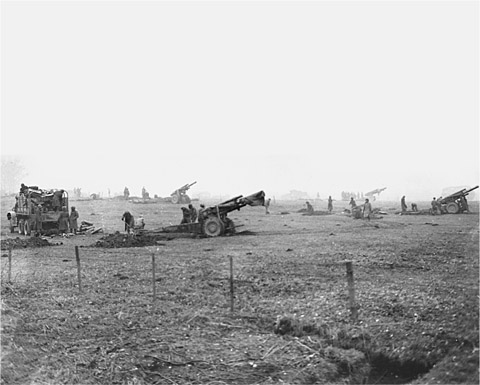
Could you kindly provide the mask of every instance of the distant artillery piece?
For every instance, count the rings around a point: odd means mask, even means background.
[[[478,188],[480,186],[476,186],[468,190],[463,189],[445,197],[438,200],[442,207],[442,211],[444,210],[446,213],[453,214],[461,213],[469,211],[468,205],[466,197],[470,192]]]
[[[190,198],[186,193],[190,188],[192,186],[197,183],[196,181],[190,184],[186,184],[178,189],[171,193],[171,202],[175,204],[187,204],[191,203],[191,199]]]
[[[386,188],[386,187],[382,188],[378,188],[374,190],[370,191],[366,193],[365,192],[365,196],[369,198],[374,200],[376,199],[375,194],[381,195],[380,194],[381,192],[387,189]]]
[[[173,233],[191,233],[205,235],[209,237],[214,237],[226,234],[235,234],[235,226],[232,220],[226,216],[228,213],[233,211],[238,210],[247,205],[252,206],[263,206],[265,202],[265,194],[262,190],[258,192],[245,197],[240,195],[214,206],[206,208],[202,213],[202,218],[199,218],[199,222],[169,226],[162,229],[162,232]]]

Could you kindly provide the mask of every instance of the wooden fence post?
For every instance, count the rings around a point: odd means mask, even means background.
[[[79,247],[77,246],[75,246],[75,250],[77,267],[77,275],[79,287],[79,291],[82,292],[81,273],[80,257],[79,252]]]
[[[8,283],[11,283],[11,276],[12,258],[12,246],[10,245],[8,253]]]
[[[155,305],[156,299],[156,266],[155,257],[155,253],[152,253],[152,278],[153,296],[153,302]]]
[[[355,301],[355,289],[354,285],[353,266],[351,261],[346,261],[347,281],[348,285],[349,305],[351,313],[351,318],[353,322],[356,322],[358,317],[358,313],[357,308]]]
[[[229,256],[230,268],[230,310],[233,314],[234,308],[234,293],[233,274],[233,257],[231,256]]]

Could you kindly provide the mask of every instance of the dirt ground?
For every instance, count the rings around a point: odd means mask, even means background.
[[[358,384],[425,384],[478,383],[479,204],[471,204],[473,213],[457,215],[398,215],[399,202],[374,201],[373,206],[385,213],[370,221],[355,219],[342,213],[348,202],[334,202],[334,212],[329,215],[305,216],[297,211],[304,208],[304,201],[272,202],[267,216],[263,207],[246,207],[229,215],[243,234],[214,238],[164,237],[144,247],[97,247],[102,238],[123,230],[122,215],[125,210],[144,216],[147,229],[156,229],[181,222],[180,204],[137,204],[115,200],[71,201],[80,213],[80,221],[86,220],[103,229],[103,234],[47,238],[51,246],[27,245],[12,251],[11,282],[8,282],[8,249],[1,250],[2,330],[2,384],[306,384],[311,383]],[[352,260],[358,320],[351,320],[345,262]],[[10,234],[3,218],[1,232],[2,246],[6,240],[26,237]],[[82,292],[79,287],[74,246],[79,246]],[[13,204],[13,198],[2,198],[2,219]],[[233,262],[233,312],[231,308],[230,256]],[[316,201],[315,210],[326,211],[327,202]],[[152,254],[155,258],[155,282],[152,275]],[[428,202],[422,202],[418,209],[428,209]]]

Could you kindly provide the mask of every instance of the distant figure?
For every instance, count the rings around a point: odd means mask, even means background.
[[[142,198],[145,199],[149,198],[149,195],[145,188],[146,187],[142,187]]]
[[[351,197],[349,204],[350,206],[351,204],[351,206],[352,214],[354,210],[357,206],[355,201],[353,197]]]
[[[331,213],[333,209],[333,201],[331,197],[332,196],[329,196],[328,201],[328,211]]]
[[[412,203],[411,206],[413,212],[418,212],[418,208],[416,203]]]
[[[204,204],[200,204],[200,209],[198,211],[198,221],[199,223],[203,223],[205,218],[204,217],[205,206]]]
[[[134,217],[129,211],[125,211],[122,217],[122,220],[125,224],[125,232],[130,233],[130,231],[133,231],[135,223],[134,218]]]
[[[188,206],[190,213],[190,217],[191,223],[195,223],[197,219],[197,210],[192,206],[194,205],[190,204]]]
[[[407,210],[407,205],[405,201],[405,196],[402,196],[401,201],[401,210],[402,212],[406,212]]]
[[[437,210],[438,214],[442,214],[442,205],[441,203],[442,197],[439,197],[436,201]]]
[[[270,198],[266,200],[264,204],[266,212],[265,213],[265,214],[269,214],[269,208],[271,200]]]
[[[128,187],[125,187],[124,190],[124,199],[127,200],[128,200],[130,194],[129,191]]]
[[[458,199],[460,199],[460,206],[461,211],[459,212],[470,212],[467,200],[465,196],[462,196]]]
[[[65,235],[67,232],[68,234],[69,219],[69,215],[66,207],[63,207],[58,219],[59,233],[60,234]]]
[[[145,221],[144,220],[143,215],[140,214],[139,218],[135,221],[135,229],[144,229],[145,225]]]
[[[28,192],[28,187],[23,183],[21,183],[20,192],[20,193],[24,194]]]
[[[437,201],[435,197],[433,197],[433,200],[431,202],[431,207],[432,205],[431,211],[432,209],[432,215],[436,215],[437,213],[438,205]]]
[[[370,222],[370,217],[372,213],[372,208],[371,203],[370,203],[368,198],[364,200],[366,201],[365,202],[363,206],[363,218],[367,218]]]
[[[308,214],[312,214],[314,213],[314,209],[312,205],[311,205],[308,200],[306,203],[307,208],[307,212]]]
[[[69,219],[70,228],[70,232],[74,234],[77,234],[78,226],[77,219],[78,221],[79,215],[79,214],[75,207],[71,206],[71,211]]]
[[[182,215],[183,215],[182,219],[181,224],[186,224],[191,223],[191,221],[190,210],[186,207],[182,207]]]

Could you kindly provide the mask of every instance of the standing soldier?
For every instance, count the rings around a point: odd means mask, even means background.
[[[124,199],[126,200],[128,199],[130,194],[129,195],[129,191],[128,187],[125,187],[124,190]]]
[[[72,206],[71,209],[71,213],[69,219],[70,228],[70,232],[76,235],[77,234],[78,226],[77,219],[79,218],[79,214],[78,211],[76,211],[75,207]]]
[[[67,209],[64,205],[64,207],[62,207],[62,211],[59,216],[58,221],[59,230],[59,234],[66,235],[64,234],[68,233],[69,219],[69,215],[67,211]]]
[[[266,210],[266,214],[269,214],[269,208],[271,200],[270,198],[266,200],[264,204]]]
[[[370,216],[372,212],[372,208],[371,203],[370,204],[368,197],[366,200],[365,198],[365,202],[363,206],[363,217],[366,218],[370,221]]]
[[[55,191],[53,195],[52,201],[52,205],[55,212],[59,211],[60,210],[62,206],[61,201],[61,197],[63,193],[64,192],[60,192],[61,190],[59,191]]]
[[[333,202],[331,196],[329,196],[328,201],[328,211],[331,213],[333,209]]]
[[[205,206],[204,204],[200,204],[200,209],[198,211],[198,221],[199,223],[203,223],[204,221],[204,216]]]
[[[190,217],[191,223],[195,223],[197,219],[197,210],[192,206],[194,205],[190,204],[188,206],[190,213]]]
[[[355,201],[353,197],[351,197],[349,204],[350,206],[351,204],[351,208],[352,212],[353,213],[357,206]]]
[[[407,205],[405,201],[405,196],[402,196],[401,201],[401,210],[402,212],[406,212],[407,210]]]

